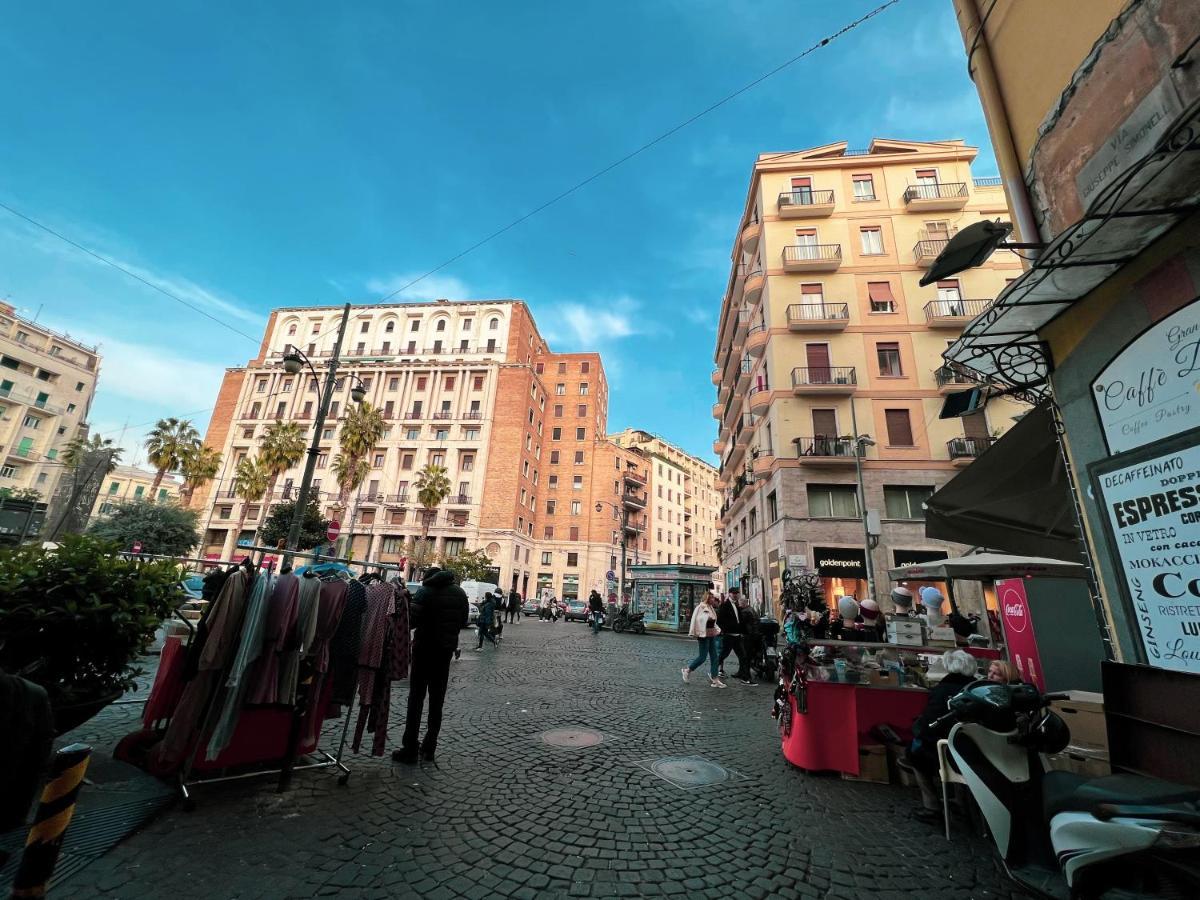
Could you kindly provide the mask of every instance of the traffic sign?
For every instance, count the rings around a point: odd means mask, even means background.
[[[331,542],[336,541],[340,534],[341,529],[340,520],[330,520],[327,531],[327,539]]]
[[[616,577],[614,572],[610,570],[606,574],[606,580],[610,581],[615,580]]]
[[[142,552],[142,542],[139,540],[133,542],[132,547],[132,552],[136,554]]]

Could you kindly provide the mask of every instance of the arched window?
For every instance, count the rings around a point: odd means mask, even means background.
[[[287,332],[287,336],[292,336],[296,335],[297,331],[297,323],[293,323],[289,325]]]
[[[385,333],[393,333],[395,326],[395,320],[388,320],[385,326]]]
[[[445,331],[446,323],[446,319],[438,319],[436,326],[436,331],[441,332]]]
[[[498,330],[499,322],[499,318],[493,318],[489,320],[489,330]]]

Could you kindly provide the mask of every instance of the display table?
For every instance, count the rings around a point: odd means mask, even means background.
[[[782,742],[783,755],[792,764],[810,771],[830,770],[859,776],[859,743],[878,743],[867,735],[874,726],[887,723],[905,741],[911,740],[911,723],[925,708],[928,692],[918,687],[875,687],[870,685],[809,681],[807,687],[807,712],[802,714],[796,709],[794,696],[787,695],[792,707],[791,732]]]

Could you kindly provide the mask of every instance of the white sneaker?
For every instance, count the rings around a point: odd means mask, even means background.
[[[690,669],[686,667],[681,668],[682,679],[684,683],[689,683],[690,675]]]
[[[716,688],[728,688],[727,684],[723,683],[718,679],[713,679],[710,684],[711,687]]]

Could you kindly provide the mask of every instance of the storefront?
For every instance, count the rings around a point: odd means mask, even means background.
[[[893,549],[891,555],[892,568],[896,569],[944,560],[948,558],[948,554],[943,550],[899,549]],[[931,580],[908,579],[901,582],[902,586],[906,587],[916,595],[923,586],[939,587],[938,582]],[[987,596],[987,587],[983,591]]]
[[[716,567],[681,565],[636,565],[628,567],[627,575],[632,585],[633,611],[644,613],[646,627],[651,630],[686,633],[696,604],[707,591],[714,589],[713,577]]]
[[[868,586],[865,551],[859,548],[813,546],[812,555],[816,572],[821,578],[823,594],[827,603],[835,608],[838,597],[849,596],[858,599],[867,597]]]

